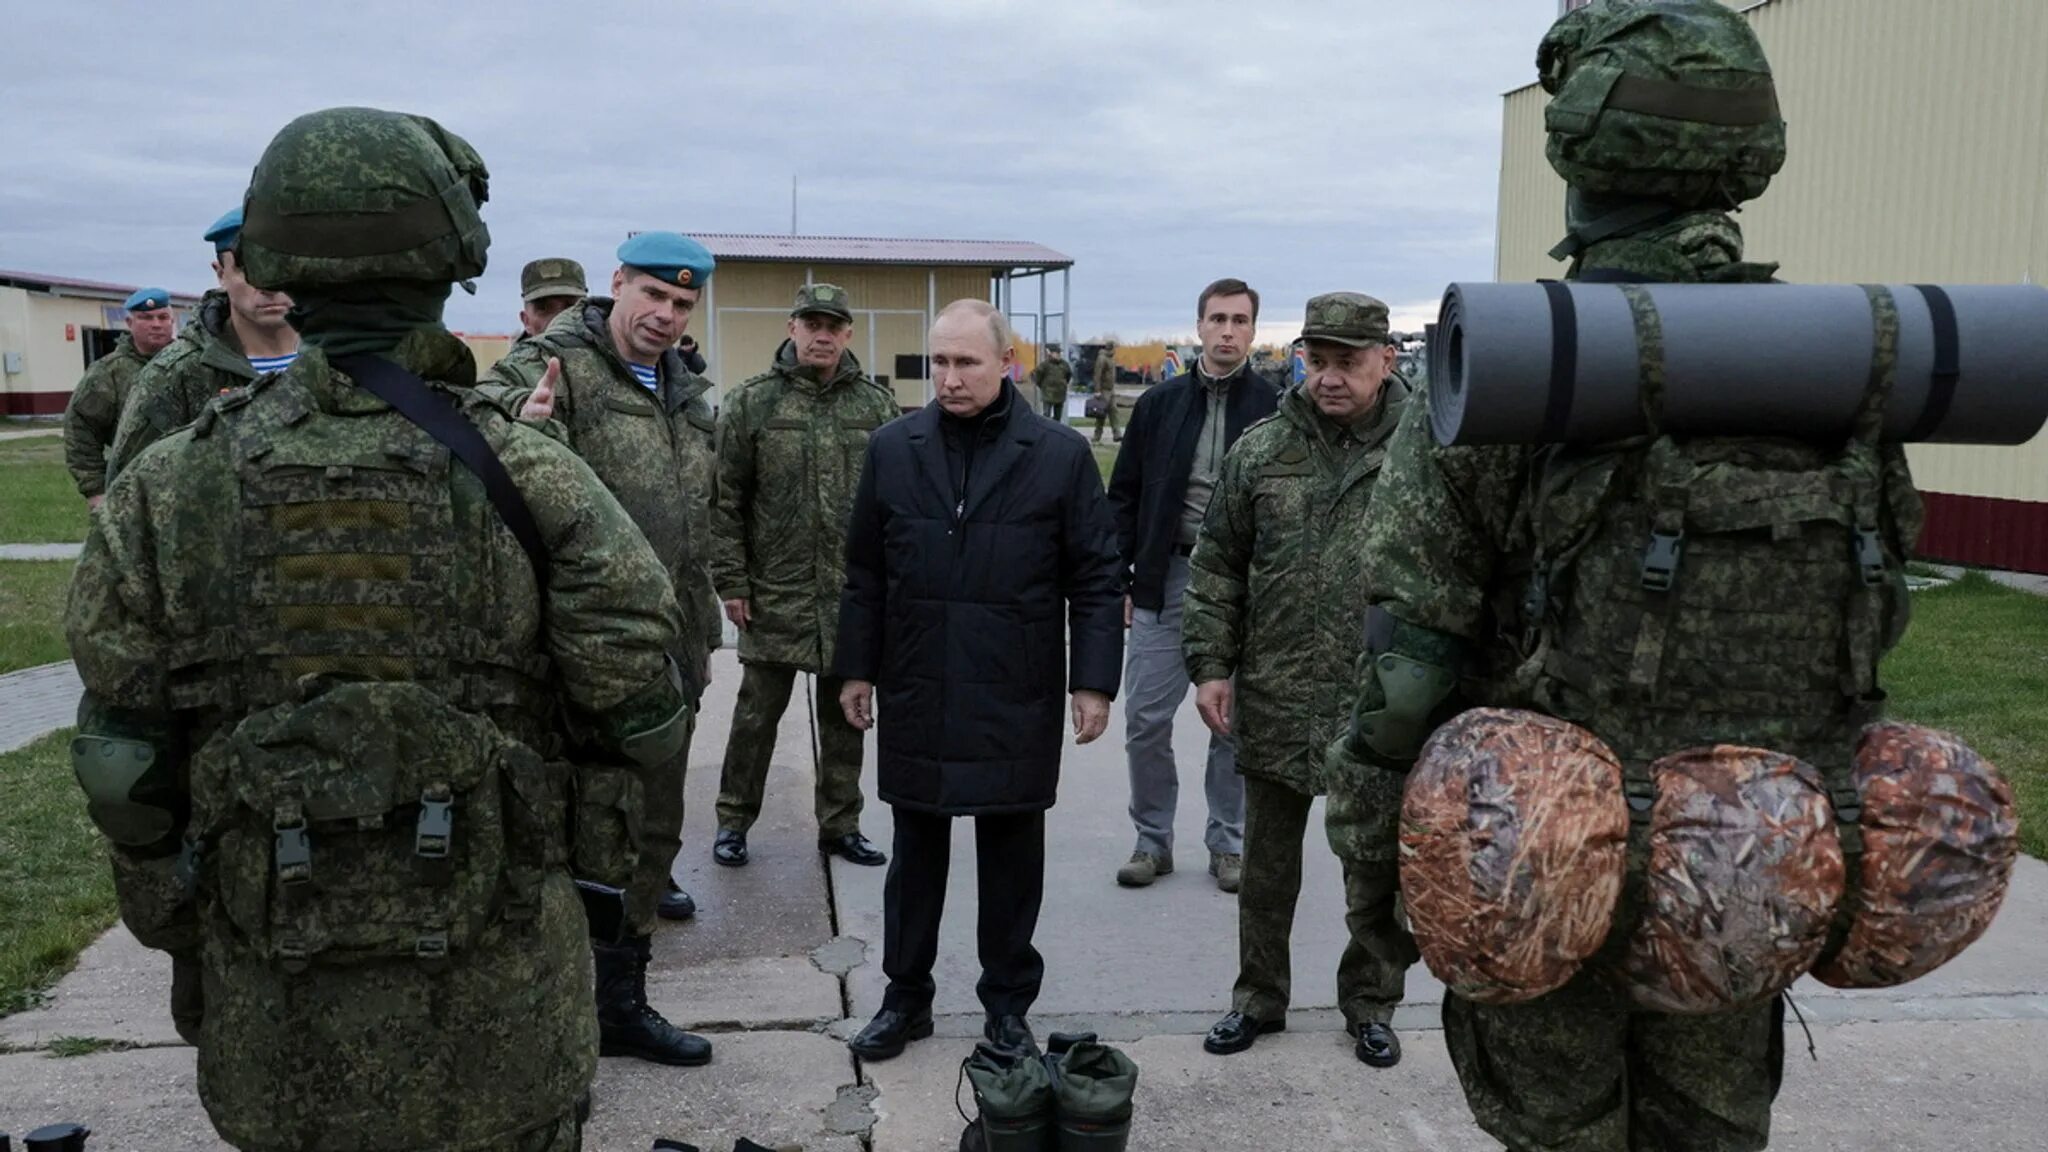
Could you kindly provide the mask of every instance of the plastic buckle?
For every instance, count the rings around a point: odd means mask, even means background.
[[[273,826],[276,834],[275,867],[279,882],[285,884],[301,884],[310,881],[311,852],[305,822],[301,819],[290,823],[280,823]]]
[[[415,955],[417,959],[427,962],[445,961],[449,953],[449,943],[446,933],[430,933],[418,936],[415,946]]]
[[[1874,587],[1883,585],[1887,566],[1877,530],[1870,528],[1857,528],[1854,534],[1855,557],[1864,585]]]
[[[280,968],[289,974],[297,975],[304,972],[310,965],[310,954],[307,950],[302,939],[296,936],[288,936],[280,939],[277,945],[277,952]]]
[[[448,856],[452,839],[452,801],[445,787],[436,786],[423,793],[421,800],[422,809],[417,822],[416,839],[416,854],[425,859],[442,859]]]
[[[1641,583],[1644,588],[1656,592],[1670,592],[1683,555],[1684,535],[1682,531],[1670,533],[1652,531],[1642,564]]]

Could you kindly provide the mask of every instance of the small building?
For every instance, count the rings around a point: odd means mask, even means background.
[[[709,377],[726,387],[767,370],[787,334],[788,315],[798,289],[807,283],[828,282],[847,289],[855,318],[851,348],[869,374],[891,388],[904,408],[920,407],[931,398],[925,338],[938,309],[961,297],[988,300],[1002,308],[1016,326],[1025,369],[1035,362],[1035,347],[1047,339],[1067,343],[1067,274],[1074,261],[1050,248],[1027,242],[690,233],[713,253],[719,266],[703,297],[691,329],[707,360]]]
[[[2048,276],[2048,153],[2048,70],[2040,66],[2040,48],[2048,42],[2048,4],[2038,0],[1976,0],[1954,5],[1915,0],[1764,0],[1741,6],[1771,60],[1781,108],[1790,130],[1789,160],[1766,194],[1738,214],[1750,259],[1781,262],[1781,278],[1805,283],[2042,283]],[[2048,573],[2048,434],[2018,448],[1913,444],[1907,452],[1929,511],[1919,551],[1929,559]],[[1564,185],[1545,161],[1544,92],[1534,84],[1506,93],[1495,273],[1502,282],[1555,278],[1565,269],[1545,254],[1564,234]]]
[[[79,378],[93,361],[111,352],[127,326],[123,303],[140,285],[118,284],[0,269],[0,415],[19,417],[62,415]],[[173,293],[172,300],[179,327],[191,317],[200,297],[186,293]]]

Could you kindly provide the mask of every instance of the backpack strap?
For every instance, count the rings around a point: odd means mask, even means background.
[[[388,359],[373,355],[357,355],[332,359],[331,364],[445,447],[482,482],[488,499],[529,557],[539,589],[545,594],[550,570],[549,557],[541,533],[522,494],[479,429],[457,407],[452,397],[428,387],[424,380]]]
[[[1676,584],[1685,544],[1685,524],[1689,506],[1693,465],[1670,435],[1661,435],[1648,448],[1642,484],[1650,515],[1650,530],[1640,570],[1643,606],[1628,678],[1629,687],[1641,700],[1653,698],[1661,670],[1670,625],[1677,603]]]

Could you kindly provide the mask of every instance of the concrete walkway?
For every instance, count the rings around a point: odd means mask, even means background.
[[[83,690],[73,664],[66,662],[22,670],[0,676],[0,752],[6,752],[33,742],[52,731],[75,724],[78,703]]]
[[[884,1064],[856,1064],[840,1041],[879,1005],[882,871],[834,862],[828,874],[815,853],[805,719],[796,705],[785,719],[766,813],[750,835],[754,863],[736,871],[711,865],[712,799],[738,679],[736,661],[722,653],[692,757],[681,880],[699,899],[699,917],[658,935],[652,999],[674,1020],[713,1033],[718,1053],[711,1067],[689,1071],[604,1060],[586,1148],[641,1152],[659,1135],[722,1151],[738,1136],[837,1152],[953,1152],[961,1129],[952,1094],[981,1017],[974,996],[972,826],[959,824],[938,981],[939,1036]],[[1119,715],[1102,742],[1069,753],[1060,805],[1050,814],[1047,895],[1038,938],[1048,966],[1035,1029],[1096,1028],[1128,1049],[1142,1069],[1133,1149],[1322,1152],[1332,1148],[1481,1150],[1496,1147],[1470,1122],[1435,1019],[1442,987],[1417,968],[1399,1019],[1407,1054],[1400,1068],[1377,1073],[1352,1059],[1335,1009],[1334,968],[1343,937],[1339,876],[1315,831],[1295,937],[1295,1005],[1287,1031],[1232,1059],[1201,1053],[1199,1036],[1225,1007],[1235,966],[1235,905],[1204,874],[1198,787],[1183,789],[1180,871],[1147,891],[1117,889],[1111,875],[1130,849]],[[2039,1149],[2048,1120],[2048,910],[2048,865],[2026,859],[1990,936],[1937,975],[1906,988],[1857,994],[1802,987],[1797,998],[1812,1028],[1819,1060],[1808,1060],[1804,1035],[1790,1025],[1785,1087],[1776,1113],[1774,1147],[1812,1152],[1850,1148],[1999,1152]],[[166,964],[117,929],[90,950],[44,1008],[1,1020],[0,1123],[17,1128],[68,1118],[88,1124],[108,1147],[218,1148],[193,1092],[193,1056],[168,1027]],[[101,1038],[135,1048],[60,1060],[46,1051],[58,1036]],[[1190,703],[1180,719],[1180,744],[1192,763],[1201,733]],[[870,808],[866,831],[887,846],[888,810]]]
[[[6,544],[0,544],[0,561],[64,561],[77,559],[82,552],[83,543]]]
[[[18,429],[0,430],[0,442],[45,437],[62,436],[62,428],[60,423],[47,428]]]

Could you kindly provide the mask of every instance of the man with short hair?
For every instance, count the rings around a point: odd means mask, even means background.
[[[1126,751],[1131,785],[1130,814],[1138,834],[1135,850],[1115,876],[1120,886],[1144,887],[1173,870],[1173,831],[1180,779],[1171,740],[1174,717],[1191,685],[1181,649],[1182,600],[1189,578],[1189,560],[1226,454],[1246,428],[1276,411],[1278,390],[1247,366],[1258,315],[1258,295],[1244,281],[1226,278],[1210,284],[1198,298],[1198,334],[1203,348],[1192,370],[1147,391],[1139,398],[1110,480],[1109,496],[1116,513],[1123,570],[1128,581],[1124,612],[1130,634],[1126,672]],[[1227,735],[1213,734],[1208,745],[1205,774],[1209,871],[1222,891],[1235,892],[1241,883],[1244,790]]]
[[[1041,358],[1031,373],[1030,382],[1037,393],[1042,412],[1048,419],[1064,423],[1064,413],[1072,372],[1059,345],[1046,345],[1041,352]]]
[[[735,388],[719,413],[713,503],[713,577],[727,617],[739,631],[743,676],[722,768],[714,860],[731,868],[748,863],[747,833],[759,816],[778,727],[799,672],[817,677],[815,810],[820,850],[866,867],[884,864],[888,858],[861,834],[863,734],[848,724],[837,702],[842,683],[831,674],[844,572],[846,524],[869,436],[898,414],[893,395],[866,375],[849,347],[855,329],[848,294],[836,285],[818,283],[799,288],[784,340],[770,369]]]
[[[1026,1015],[1040,988],[1044,962],[1031,943],[1043,893],[1045,811],[1055,802],[1068,691],[1076,741],[1089,743],[1104,731],[1122,652],[1114,533],[1093,454],[1079,433],[1029,412],[1005,377],[1016,353],[1003,315],[985,301],[963,300],[941,311],[928,339],[936,399],[922,410],[886,426],[871,436],[851,519],[835,667],[848,722],[861,730],[877,725],[878,794],[894,808],[894,854],[884,887],[883,968],[889,981],[880,1012],[848,1044],[857,1057],[874,1060],[896,1056],[909,1041],[932,1035],[933,969],[945,896],[952,817],[975,816],[982,1002],[987,1040],[1014,1053],[1036,1051]]]
[[[216,248],[212,267],[219,286],[203,296],[195,317],[140,373],[123,408],[109,458],[109,481],[153,443],[194,421],[213,398],[250,383],[265,374],[284,370],[294,362],[299,346],[299,334],[286,320],[293,301],[285,292],[255,288],[246,281],[236,250],[244,218],[239,204],[216,220],[202,236]]]
[[[1277,415],[1253,426],[1227,455],[1195,549],[1185,601],[1182,645],[1203,721],[1218,735],[1232,739],[1245,791],[1244,862],[1238,914],[1240,966],[1229,1013],[1212,1028],[1203,1046],[1216,1055],[1242,1052],[1264,1033],[1284,1030],[1292,975],[1289,940],[1302,877],[1303,842],[1314,798],[1323,791],[1320,769],[1326,745],[1348,729],[1355,662],[1365,626],[1363,551],[1368,507],[1387,447],[1409,394],[1405,382],[1393,374],[1385,304],[1358,293],[1330,293],[1309,300],[1303,332],[1310,372],[1304,386],[1283,392]],[[1362,1062],[1385,1068],[1399,1061],[1399,1045],[1390,1025],[1416,945],[1392,914],[1398,879],[1394,866],[1343,860],[1351,940],[1338,964],[1338,1001]]]
[[[722,642],[717,603],[708,577],[709,482],[713,417],[704,395],[712,384],[688,369],[676,349],[716,264],[702,244],[674,232],[636,234],[619,247],[609,297],[588,297],[558,315],[536,338],[518,344],[492,368],[478,396],[526,422],[548,422],[615,495],[668,568],[687,623],[674,656],[688,680],[693,704],[710,676],[710,653]],[[689,737],[678,752],[664,761],[647,785],[636,872],[626,894],[628,938],[623,944],[597,946],[597,1002],[603,1052],[669,1064],[696,1065],[711,1059],[710,1043],[671,1024],[646,1002],[646,976],[656,918],[683,919],[694,913],[694,901],[673,886],[671,870],[679,845]]]
[[[534,260],[525,265],[521,274],[522,305],[519,316],[523,332],[521,342],[537,337],[555,317],[589,294],[583,267],[577,261],[559,257]]]
[[[101,505],[108,478],[108,451],[115,439],[124,406],[142,369],[175,338],[175,320],[169,293],[161,288],[142,288],[132,293],[124,302],[128,331],[119,337],[113,351],[93,362],[76,386],[65,410],[63,429],[66,464],[78,490],[94,511]]]

